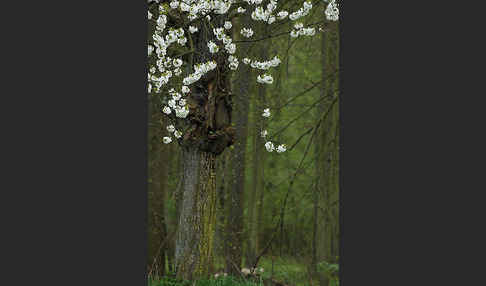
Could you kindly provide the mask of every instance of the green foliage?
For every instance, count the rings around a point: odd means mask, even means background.
[[[308,286],[308,278],[305,264],[300,262],[293,258],[289,257],[276,257],[274,260],[273,274],[273,278],[277,280],[291,285],[304,286]],[[268,278],[272,277],[272,260],[268,258],[262,258],[258,266],[264,268],[263,278]]]
[[[194,282],[186,281],[181,281],[174,278],[168,277],[164,277],[158,280],[150,280],[148,286],[263,286],[263,282],[255,282],[243,280],[236,278],[228,276],[229,277],[223,277],[215,279],[207,279],[199,280]]]
[[[321,271],[327,276],[330,281],[330,286],[339,286],[339,264],[335,264],[326,262],[327,261],[323,261],[317,264],[319,271]]]

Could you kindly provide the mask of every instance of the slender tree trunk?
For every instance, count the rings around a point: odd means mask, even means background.
[[[160,231],[161,243],[165,243],[161,246],[159,258],[160,264],[160,269],[161,275],[165,275],[166,271],[166,256],[168,245],[166,239],[168,239],[167,226],[166,220],[167,220],[165,209],[166,196],[168,180],[168,167],[167,163],[168,159],[167,146],[162,146],[159,135],[157,139],[158,143],[158,150],[159,156],[157,164],[158,170],[158,192],[156,193],[157,209],[156,213],[160,215],[157,221],[159,231]]]
[[[249,76],[250,70],[249,65],[240,64],[235,77],[233,90],[236,94],[234,101],[235,110],[234,111],[235,141],[232,159],[232,168],[231,185],[228,198],[229,208],[229,214],[227,222],[227,230],[229,246],[229,252],[226,261],[226,270],[228,274],[238,275],[240,271],[242,261],[243,243],[243,212],[246,168],[245,167],[248,126],[249,98],[249,92],[250,80]],[[244,15],[240,22],[235,22],[235,31],[240,31],[241,28],[249,24],[249,15]],[[249,49],[248,44],[241,44],[239,53],[241,59],[248,53]],[[235,33],[235,36],[239,36],[239,33]]]
[[[266,89],[265,85],[259,85],[257,88],[257,92],[254,98],[253,115],[253,154],[252,159],[253,163],[252,176],[253,178],[251,192],[250,194],[248,228],[249,235],[247,247],[247,266],[253,266],[255,262],[260,242],[259,236],[262,234],[263,222],[263,177],[265,153],[263,151],[264,141],[261,136],[261,132],[264,128],[261,113],[262,113],[265,100]],[[268,40],[262,43],[258,51],[258,57],[262,59],[268,57],[268,50],[270,43]],[[263,33],[263,37],[267,36],[266,26],[260,25],[260,29]]]
[[[149,151],[151,160],[149,162],[149,212],[148,216],[149,232],[149,258],[148,263],[153,275],[164,275],[166,270],[166,247],[161,245],[166,238],[167,234],[165,210],[165,200],[167,180],[167,170],[166,165],[160,163],[166,158],[166,150],[161,146],[160,137],[160,128],[157,126],[160,115],[154,110],[152,102],[150,102],[149,113],[150,132],[149,133]]]
[[[221,157],[217,159],[217,172],[216,170],[217,178],[217,212],[216,233],[216,237],[214,242],[215,256],[218,257],[226,257],[227,252],[225,240],[226,236],[225,232],[226,224],[227,210],[226,205],[228,189],[227,184],[228,179],[226,175],[229,165],[228,161],[229,161],[230,150],[225,151]]]

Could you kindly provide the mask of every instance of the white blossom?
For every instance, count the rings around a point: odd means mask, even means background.
[[[260,75],[257,77],[257,81],[258,83],[267,84],[272,84],[273,82],[273,77],[271,75],[265,74],[264,75]]]
[[[179,2],[177,1],[172,1],[171,3],[170,1],[170,6],[172,9],[176,9],[179,5]]]
[[[191,34],[197,32],[198,30],[198,28],[193,26],[189,26],[189,31]]]
[[[182,118],[186,118],[189,112],[189,110],[185,107],[181,107],[183,108],[177,108],[176,111],[176,117]]]
[[[247,10],[241,7],[238,7],[237,12],[239,13],[243,13]]]
[[[266,137],[268,133],[267,130],[263,130],[262,132],[261,130],[261,137],[265,138]]]
[[[274,145],[273,143],[269,141],[270,142],[266,142],[265,147],[266,148],[268,152],[273,152],[275,148],[274,149]]]
[[[183,61],[180,59],[174,59],[173,63],[174,67],[180,67],[182,65]]]
[[[247,58],[244,58],[243,61],[244,64],[250,64],[251,63],[251,59]]]
[[[231,55],[228,58],[229,64],[229,68],[232,70],[236,70],[239,64],[238,59],[235,57]]]
[[[268,108],[264,109],[264,110],[262,114],[262,116],[267,118],[270,117],[271,113],[270,115],[270,110],[271,109]],[[266,135],[266,132],[265,133]]]
[[[187,40],[187,38],[183,37],[184,38],[179,38],[177,42],[182,46],[184,46],[186,44]]]
[[[219,49],[219,48],[213,41],[209,41],[208,44],[207,43],[210,53],[217,53]]]
[[[253,30],[250,28],[242,28],[240,33],[244,36],[244,37],[249,38],[254,34]]]
[[[225,21],[224,28],[228,30],[231,29],[232,25],[233,24],[229,21]]]
[[[183,84],[185,85],[189,85],[199,80],[203,75],[212,70],[216,68],[217,65],[215,61],[210,61],[208,62],[203,64],[195,65],[194,68],[195,72],[189,75],[185,78],[183,80]]]
[[[166,105],[163,109],[163,112],[168,115],[171,114],[171,109],[167,106]]]
[[[179,76],[181,73],[182,75],[182,69],[180,68],[176,68],[174,71],[174,75]]]
[[[331,21],[338,21],[339,17],[339,10],[335,1],[336,0],[331,0],[327,7],[325,11],[326,19],[330,20]]]
[[[172,139],[169,137],[163,137],[163,143],[168,144],[172,142]]]
[[[271,68],[272,67],[277,67],[281,62],[281,60],[276,56],[271,60],[263,62],[255,61],[251,62],[251,67],[257,69],[263,70],[267,70]]]
[[[282,153],[286,151],[286,146],[283,144],[282,144],[278,146],[276,150],[278,153]]]
[[[167,125],[167,130],[170,134],[171,133],[175,131],[175,127],[173,125],[169,125],[168,127]]]
[[[175,108],[176,106],[176,100],[174,99],[172,99],[168,101],[168,104],[170,108]]]
[[[190,92],[190,89],[186,86],[185,85],[181,87],[183,88],[181,89],[182,93],[186,94]]]
[[[151,15],[150,11],[148,11],[148,18],[149,20],[152,19],[152,13]]]
[[[180,137],[181,139],[182,133],[182,132],[176,130],[174,133],[174,136],[179,139]]]
[[[279,20],[281,20],[285,19],[288,15],[289,13],[286,11],[279,11],[281,12],[277,13],[277,16]]]
[[[234,54],[236,50],[236,45],[234,43],[230,43],[230,44],[225,45],[225,50],[226,48],[227,53],[232,54]]]
[[[290,14],[289,17],[292,21],[296,20],[308,14],[312,8],[312,3],[310,2],[304,2],[303,5],[304,6],[297,11]]]

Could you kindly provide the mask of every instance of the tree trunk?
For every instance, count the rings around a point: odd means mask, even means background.
[[[246,168],[245,167],[248,126],[249,95],[250,79],[249,75],[250,71],[249,65],[241,64],[237,71],[234,82],[234,90],[236,94],[234,101],[235,108],[234,112],[235,140],[234,149],[232,153],[232,164],[231,186],[228,191],[228,197],[229,211],[227,223],[227,241],[229,245],[225,268],[227,273],[235,276],[239,275],[242,261],[243,243],[243,232],[244,228],[243,221],[243,212]],[[235,21],[235,36],[240,35],[236,31],[240,31],[241,28],[248,25],[250,20],[249,15],[244,15],[239,22]],[[239,53],[241,59],[248,54],[249,50],[248,44],[241,44]]]
[[[208,40],[216,40],[210,27],[202,24],[199,31],[191,36],[191,47],[199,52],[191,54],[190,66],[211,60],[215,60],[218,68],[206,74],[198,81],[190,86],[190,91],[187,101],[190,113],[184,121],[184,136],[179,141],[182,150],[183,162],[183,175],[180,193],[179,214],[179,220],[176,238],[175,260],[177,277],[182,279],[193,280],[208,277],[209,271],[213,261],[213,242],[215,226],[216,208],[216,201],[215,158],[234,143],[234,130],[231,126],[232,110],[232,97],[230,81],[231,73],[228,66],[227,57],[221,55],[211,56],[207,47]],[[222,17],[216,25],[224,25]]]
[[[148,234],[149,252],[148,258],[149,268],[152,274],[156,276],[165,274],[166,266],[166,247],[161,245],[167,237],[166,219],[165,210],[165,202],[167,179],[167,168],[164,161],[166,156],[166,150],[160,141],[160,130],[157,126],[160,116],[153,107],[152,102],[149,102],[149,122],[150,126],[149,137],[149,158],[152,158],[149,163],[149,197],[148,222],[149,230]]]
[[[182,187],[182,203],[180,211],[180,219],[177,233],[176,252],[175,254],[177,277],[183,279],[192,280],[195,278],[207,277],[209,273],[209,267],[212,262],[212,251],[215,221],[216,194],[215,181],[215,155],[207,152],[202,152],[198,149],[185,147],[183,150],[184,169]]]

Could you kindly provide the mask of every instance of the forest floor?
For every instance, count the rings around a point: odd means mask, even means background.
[[[264,271],[262,275],[263,278],[271,278],[289,285],[296,286],[304,286],[309,285],[309,279],[306,265],[292,258],[286,258],[276,257],[273,262],[273,275],[272,272],[272,259],[263,257],[259,263],[259,267],[263,267]]]
[[[297,261],[292,258],[287,258],[275,257],[273,261],[273,273],[272,270],[272,259],[263,257],[258,264],[258,268],[263,268],[264,270],[261,276],[263,282],[273,280],[282,283],[282,285],[295,286],[305,286],[309,285],[309,278],[307,272],[306,265]],[[246,280],[237,279],[230,277],[215,279],[197,281],[196,286],[258,286],[263,285],[263,283]],[[174,279],[165,277],[155,281],[149,281],[149,286],[178,286],[193,285],[178,282]],[[216,264],[218,270],[219,263]]]

